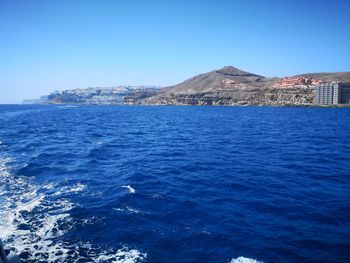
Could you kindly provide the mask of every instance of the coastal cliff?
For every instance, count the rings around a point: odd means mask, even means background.
[[[274,105],[278,106],[289,105],[312,105],[315,95],[315,88],[311,87],[290,87],[285,89],[271,88],[247,89],[239,89],[231,91],[211,92],[205,92],[189,94],[159,94],[154,97],[144,99],[139,104],[173,105],[248,105]]]
[[[315,96],[315,89],[317,84],[328,81],[350,81],[350,72],[338,73],[318,73],[282,78],[269,78],[243,71],[231,66],[227,66],[221,69],[198,75],[174,86],[165,88],[161,90],[153,96],[138,102],[142,104],[179,105],[280,105],[278,106],[287,105],[313,105]]]
[[[44,103],[57,104],[65,103],[78,104],[117,104],[140,105],[144,104],[159,105],[272,105],[281,106],[285,105],[308,106],[314,105],[315,91],[318,84],[331,81],[350,82],[350,72],[322,73],[312,73],[282,78],[270,78],[240,70],[231,66],[226,66],[221,69],[202,74],[195,76],[179,84],[172,86],[163,88],[150,86],[126,87],[122,86],[109,88],[95,88],[68,90],[51,94],[45,97]]]

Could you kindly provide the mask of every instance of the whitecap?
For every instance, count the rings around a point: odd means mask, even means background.
[[[113,208],[113,210],[120,212],[125,212],[131,214],[139,214],[143,212],[138,209],[134,208],[130,206],[126,206],[125,208]]]
[[[135,208],[128,206],[127,205],[126,209],[128,213],[133,213],[137,214],[141,213],[141,211]]]
[[[127,247],[123,247],[122,249],[117,250],[117,251],[114,255],[113,253],[105,255],[101,255],[94,261],[97,262],[111,262],[109,261],[116,263],[131,263],[140,262],[145,260],[147,256],[147,253],[142,253],[139,251],[135,249],[128,249]]]
[[[84,191],[86,189],[86,185],[79,183],[78,183],[71,186],[67,186],[63,187],[57,191],[52,195],[56,196],[61,195],[69,193],[76,193]]]
[[[231,260],[230,263],[264,263],[261,261],[259,261],[255,259],[248,258],[241,256],[239,257]]]
[[[123,185],[125,186],[121,186],[121,188],[125,188],[129,190],[129,193],[133,193],[132,194],[136,192],[134,188],[133,188],[129,185]]]

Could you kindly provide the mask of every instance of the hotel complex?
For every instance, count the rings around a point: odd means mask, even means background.
[[[350,104],[350,83],[329,82],[331,83],[320,83],[316,88],[316,92],[315,103],[318,104],[328,105],[331,104]]]

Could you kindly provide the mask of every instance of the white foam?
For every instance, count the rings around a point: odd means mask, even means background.
[[[53,183],[48,183],[50,184],[47,184],[41,187],[43,189],[50,190],[55,189],[53,188],[57,185]]]
[[[126,208],[129,213],[133,213],[137,214],[141,213],[141,211],[135,208],[128,206]]]
[[[230,263],[264,263],[261,261],[259,261],[255,259],[248,258],[241,256],[239,257],[231,260]]]
[[[17,212],[24,211],[30,212],[34,210],[34,209],[40,205],[44,198],[44,196],[43,195],[39,195],[41,196],[37,197],[26,203],[21,203],[20,200],[17,204]]]
[[[70,214],[60,214],[58,215],[52,215],[49,217],[45,217],[40,227],[37,232],[38,236],[39,236],[43,239],[50,239],[54,237],[62,236],[65,232],[59,229],[59,222],[65,221],[66,220],[70,220],[69,215]],[[51,230],[55,229],[55,231]]]
[[[142,213],[141,211],[135,208],[128,206],[124,207],[126,208],[113,208],[113,210],[120,212],[125,212],[131,214],[138,214]]]
[[[125,186],[121,186],[121,188],[125,188],[128,189],[129,193],[135,194],[134,193],[136,192],[134,188],[133,188],[129,185],[123,185]]]
[[[71,186],[67,186],[63,187],[57,191],[52,195],[56,196],[61,195],[69,193],[76,193],[84,191],[86,189],[86,185],[80,184],[82,183],[78,183]]]
[[[93,217],[84,218],[80,220],[80,224],[83,226],[92,225],[97,223],[101,223],[101,221],[105,219],[105,216],[101,217],[91,216]]]
[[[103,250],[99,247],[94,246],[87,243],[73,244],[64,243],[57,238],[63,236],[76,225],[69,213],[75,205],[70,200],[61,195],[68,193],[74,193],[83,191],[87,188],[85,185],[78,183],[74,185],[60,188],[55,192],[58,184],[50,183],[42,186],[32,183],[30,177],[13,176],[7,163],[13,160],[9,158],[0,157],[0,237],[3,241],[6,247],[12,248],[19,254],[25,253],[27,257],[25,261],[32,262],[63,262],[67,261],[72,262],[107,262],[126,263],[141,262],[145,260],[147,255],[146,253],[142,253],[136,249],[130,249],[126,246],[120,249],[115,249]],[[130,213],[140,213],[140,211],[131,207],[126,207],[123,211]],[[86,218],[81,224],[89,224],[100,219],[95,218]],[[39,190],[51,190],[44,194]]]
[[[4,203],[1,204],[0,217],[0,235],[6,246],[13,248],[19,254],[27,252],[29,261],[38,261],[43,260],[51,262],[64,260],[68,255],[68,250],[58,241],[54,242],[53,238],[64,235],[69,229],[60,227],[61,225],[70,221],[70,214],[61,212],[68,211],[74,206],[68,200],[60,199],[53,201],[48,200],[44,194],[38,193],[39,187],[31,182],[29,177],[15,177],[10,174],[7,164],[11,159],[0,158],[0,167],[1,187],[6,186],[5,191],[1,191]]]
[[[127,248],[122,248],[124,249],[119,249],[116,254],[116,261],[114,262],[127,263],[132,263],[137,261],[135,260],[145,259],[147,255],[147,254],[140,253],[137,249],[127,250]]]
[[[142,253],[139,251],[135,249],[128,249],[127,247],[123,247],[125,248],[120,249],[114,254],[101,255],[94,261],[97,262],[103,262],[124,263],[133,263],[143,261],[147,258],[147,253]]]

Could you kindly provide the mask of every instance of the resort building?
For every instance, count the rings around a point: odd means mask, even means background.
[[[350,83],[329,82],[331,83],[320,83],[316,88],[316,92],[315,103],[318,104],[328,105],[331,104],[350,104]]]
[[[297,86],[315,86],[320,84],[324,82],[323,80],[318,80],[310,78],[302,77],[287,77],[280,79],[280,80],[272,86],[275,88],[287,88]]]
[[[350,104],[350,83],[339,83],[337,84],[338,86],[338,104]]]

